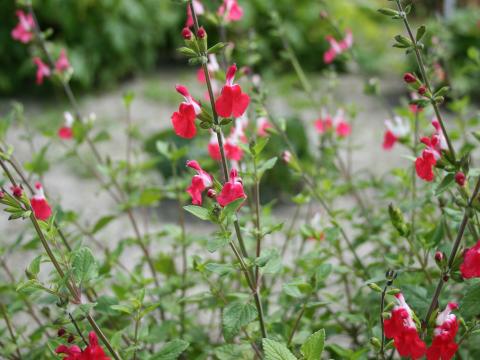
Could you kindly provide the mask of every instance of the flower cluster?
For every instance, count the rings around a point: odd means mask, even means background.
[[[330,43],[330,47],[324,54],[324,63],[328,64],[332,63],[336,58],[338,56],[346,51],[352,47],[353,43],[353,35],[351,30],[347,30],[345,36],[341,41],[337,41],[333,36],[329,35],[326,36],[326,40]]]
[[[428,349],[426,355],[428,360],[448,360],[452,359],[458,349],[458,346],[455,339],[459,326],[458,321],[455,315],[451,313],[451,312],[459,307],[456,303],[449,303],[444,311],[439,313],[436,320],[436,327],[434,331],[434,337],[431,345]]]
[[[69,346],[63,345],[58,346],[55,351],[58,354],[62,354],[64,360],[111,360],[105,353],[101,346],[99,345],[97,337],[94,332],[89,332],[89,343],[87,347],[82,351],[79,346],[75,345]]]
[[[338,137],[343,138],[349,136],[351,132],[351,128],[350,124],[346,121],[345,117],[345,113],[343,109],[339,109],[333,119],[330,114],[324,109],[322,109],[322,113],[320,118],[315,121],[315,128],[319,134],[324,134],[328,132],[334,132]]]
[[[429,182],[433,181],[434,177],[433,167],[438,163],[436,162],[442,158],[442,151],[448,149],[445,137],[443,133],[440,125],[437,119],[433,119],[432,124],[435,129],[435,133],[430,136],[432,137],[425,137],[421,138],[421,142],[426,146],[422,152],[421,156],[416,159],[415,164],[416,172],[419,177],[424,180]]]

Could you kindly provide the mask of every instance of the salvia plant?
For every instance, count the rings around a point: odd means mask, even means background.
[[[402,25],[405,31],[395,37],[393,46],[405,52],[415,65],[402,79],[409,98],[394,109],[387,105],[391,118],[385,121],[384,151],[401,146],[407,160],[384,176],[352,165],[356,151],[357,108],[333,96],[336,82],[329,71],[321,88],[305,73],[281,17],[273,7],[267,21],[282,47],[282,51],[314,116],[306,122],[310,155],[301,154],[302,145],[292,139],[292,129],[300,125],[287,119],[272,97],[272,88],[251,68],[236,63],[229,28],[240,26],[245,13],[241,0],[205,1],[196,0],[178,1],[178,9],[186,14],[185,28],[176,30],[185,43],[178,51],[196,69],[199,84],[193,91],[180,83],[170,91],[179,98],[170,120],[173,137],[156,141],[154,157],[148,156],[141,144],[146,136],[136,124],[132,106],[136,98],[130,91],[123,96],[125,133],[120,154],[105,154],[101,142],[112,141],[95,114],[84,113],[69,83],[75,74],[66,49],[56,42],[52,29],[42,29],[30,0],[18,2],[17,23],[10,36],[27,47],[36,71],[36,84],[51,81],[63,91],[70,106],[59,129],[43,131],[41,148],[21,104],[14,104],[0,124],[1,205],[10,224],[2,230],[0,306],[0,354],[2,359],[264,359],[268,360],[363,359],[477,359],[480,355],[480,221],[480,169],[475,167],[478,117],[472,114],[465,101],[454,97],[422,41],[429,34],[425,25],[414,29],[408,20],[412,5],[399,0],[389,1],[379,12]],[[98,198],[71,210],[55,198],[60,180],[47,181],[59,156],[98,184]],[[357,62],[353,32],[324,11],[319,18],[332,32],[325,40],[329,49],[317,58],[333,67],[336,61]],[[269,187],[268,176],[279,169],[293,190],[270,201],[260,193]],[[20,160],[9,139],[19,133],[30,148],[29,158]],[[387,104],[375,80],[367,80],[365,91],[382,104]],[[111,222],[121,224],[122,234],[114,240],[105,230]],[[287,216],[276,215],[276,200],[292,203]],[[205,25],[218,31],[220,42],[210,42]],[[166,223],[158,218],[162,212],[176,215]],[[108,205],[108,214],[99,215],[97,207]],[[23,273],[18,261],[29,261]],[[157,164],[167,164],[159,174]]]

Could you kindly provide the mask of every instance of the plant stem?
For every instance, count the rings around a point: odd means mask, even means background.
[[[136,360],[137,358],[137,352],[138,338],[138,334],[140,322],[141,319],[137,316],[135,319],[134,339],[134,347],[133,360]]]
[[[417,63],[421,73],[424,82],[427,89],[430,94],[433,94],[429,79],[426,70],[422,56],[415,37],[408,21],[406,13],[405,13],[400,0],[396,0],[396,2],[398,9],[402,15],[402,19],[413,46]],[[448,134],[442,117],[439,109],[438,105],[433,98],[429,100],[431,103],[437,118],[440,124],[450,152],[453,159],[454,163],[456,163],[456,158],[455,151]]]
[[[294,336],[299,326],[301,320],[305,312],[307,302],[305,301],[295,320],[294,325],[291,331],[287,342],[287,346],[290,346]]]
[[[16,348],[15,350],[17,355],[18,359],[22,359],[22,355],[21,355],[20,351],[13,328],[12,324],[8,315],[8,313],[5,305],[0,303],[0,310],[7,326],[9,334],[13,343],[15,344]]]
[[[68,315],[77,332],[81,338],[85,345],[89,345],[87,341],[83,335],[76,321],[70,312],[69,311]]]
[[[216,132],[220,150],[222,167],[224,179],[224,184],[228,179],[228,173],[229,173],[227,160],[225,154],[222,131],[219,125],[218,116],[215,106],[213,89],[212,88],[210,76],[206,63],[202,64],[202,65],[206,80],[210,101],[211,108],[216,128]],[[241,255],[232,241],[230,245],[241,265],[245,275],[248,284],[253,294],[255,305],[257,309],[260,328],[263,338],[267,337],[262,304],[260,297],[259,289],[254,284],[254,279],[250,278],[250,273]],[[244,257],[248,257],[243,240],[238,220],[236,216],[234,223],[235,232],[241,248]],[[192,0],[189,0],[188,5],[190,7],[194,23],[195,34],[196,32],[197,34],[199,27],[198,19],[193,4]],[[206,54],[201,54],[206,57]]]
[[[256,243],[256,256],[258,259],[261,255],[261,251],[262,235],[261,230],[260,207],[260,183],[258,177],[257,164],[256,155],[253,156],[254,174],[254,187],[255,209]],[[259,273],[259,266],[257,265],[255,269],[255,273],[256,285],[259,292],[261,285]]]
[[[456,238],[449,256],[447,266],[440,279],[435,290],[434,294],[427,313],[422,325],[424,329],[426,329],[430,320],[430,318],[433,312],[438,305],[438,300],[442,290],[444,286],[449,279],[451,269],[455,259],[463,237],[464,233],[469,221],[472,210],[473,212],[472,204],[478,195],[480,190],[480,176],[477,181],[473,192],[464,211],[464,215],[459,228]]]

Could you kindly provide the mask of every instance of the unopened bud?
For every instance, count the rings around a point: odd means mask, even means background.
[[[382,292],[382,290],[377,284],[373,283],[369,283],[368,286],[368,287],[374,291],[378,292]]]
[[[57,333],[58,336],[61,337],[62,337],[66,334],[66,330],[64,328],[60,328]]]
[[[444,256],[442,252],[438,251],[435,254],[435,261],[438,263],[442,262],[444,258]]]
[[[12,193],[15,197],[20,198],[22,197],[23,191],[22,187],[18,185],[12,185],[11,188]]]
[[[427,89],[425,85],[421,85],[418,89],[418,93],[421,95],[425,95],[427,91]]]
[[[409,235],[410,231],[408,226],[405,222],[403,215],[403,214],[400,209],[390,204],[389,207],[389,213],[391,221],[393,225],[396,229],[400,235],[405,237]]]
[[[291,160],[292,156],[291,152],[287,150],[285,150],[282,154],[282,160],[286,163],[288,164]]]
[[[320,12],[320,18],[325,19],[327,19],[329,16],[327,11],[323,10]]]
[[[70,343],[74,342],[75,338],[73,335],[70,335],[67,340],[68,343]]]
[[[463,187],[464,186],[466,181],[466,177],[464,173],[462,172],[457,172],[455,175],[455,180],[458,185]]]
[[[207,34],[204,28],[202,27],[200,27],[197,32],[197,37],[200,39],[204,39],[207,35]]]
[[[373,338],[370,338],[370,342],[372,346],[373,346],[377,349],[381,348],[381,343],[379,339],[375,337],[371,337]]]
[[[216,198],[217,194],[215,190],[214,189],[210,189],[207,191],[207,195],[208,197],[213,199]]]
[[[4,192],[0,190],[0,200],[4,198],[5,196]]]
[[[191,39],[193,35],[193,34],[189,28],[188,27],[184,27],[186,28],[183,28],[182,33],[182,37],[186,40],[191,40]]]
[[[405,73],[403,78],[405,82],[410,84],[411,83],[415,83],[417,80],[417,78],[411,73]]]

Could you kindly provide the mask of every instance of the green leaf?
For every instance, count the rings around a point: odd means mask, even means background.
[[[258,169],[259,176],[261,177],[265,171],[272,169],[275,165],[278,159],[277,157],[274,157],[270,159],[261,164]]]
[[[445,177],[437,187],[435,191],[435,195],[437,196],[439,195],[448,189],[450,185],[454,182],[455,176],[454,174],[450,173],[445,176]]]
[[[214,54],[220,51],[226,47],[227,45],[227,44],[220,42],[219,42],[208,49],[207,53],[210,54]]]
[[[217,233],[207,241],[207,250],[212,253],[225,246],[230,242],[231,234],[230,232],[220,232],[222,233]]]
[[[24,281],[19,283],[16,288],[16,291],[20,293],[32,293],[38,290],[44,289],[43,288],[43,286],[35,279],[29,279],[31,280]]]
[[[466,289],[465,294],[463,298],[460,303],[460,312],[464,318],[469,319],[480,314],[480,280],[469,280]]]
[[[265,360],[297,360],[295,356],[291,353],[285,345],[276,341],[269,339],[264,338],[262,342],[265,354]]]
[[[388,8],[380,8],[382,9],[378,9],[378,13],[379,12],[384,15],[391,16],[398,16],[398,11]]]
[[[268,137],[262,137],[258,139],[256,143],[253,147],[253,155],[257,156],[260,155],[263,150],[269,141],[270,138]]]
[[[202,207],[194,205],[186,205],[188,206],[184,206],[184,209],[192,214],[198,218],[202,220],[210,220],[210,215],[208,210]]]
[[[223,219],[227,219],[234,215],[237,211],[238,209],[245,200],[244,198],[239,198],[230,203],[224,207],[222,213],[222,217]]]
[[[74,279],[80,284],[87,282],[95,278],[98,274],[98,267],[94,257],[90,249],[85,247],[83,247],[73,253],[71,261],[72,271]]]
[[[249,303],[246,304],[239,302],[230,303],[224,310],[222,323],[223,325],[223,332],[224,336],[227,341],[231,340],[234,336],[238,334],[240,330],[251,322],[256,319],[258,314],[255,306]]]
[[[110,306],[111,309],[131,315],[133,311],[133,310],[130,306],[126,305],[122,305],[121,304],[117,305],[114,305]]]
[[[165,344],[151,359],[154,360],[175,360],[187,349],[190,344],[183,340],[179,339],[175,339]]]
[[[40,267],[42,256],[43,255],[38,255],[40,256],[35,257],[29,265],[26,270],[27,277],[30,279],[36,278],[40,271]]]
[[[417,42],[421,40],[425,34],[426,32],[426,27],[423,25],[419,27],[416,34],[416,40]]]
[[[95,224],[91,232],[93,234],[97,233],[98,232],[105,227],[112,221],[116,218],[116,217],[112,215],[108,215],[99,219]]]
[[[205,267],[207,271],[218,274],[220,276],[224,276],[235,272],[235,268],[232,265],[228,264],[212,263],[208,263]]]
[[[301,348],[301,352],[305,360],[317,360],[321,359],[321,356],[324,348],[325,336],[325,330],[321,329],[310,336],[302,346]]]

